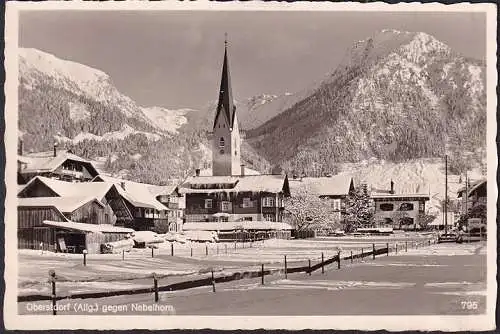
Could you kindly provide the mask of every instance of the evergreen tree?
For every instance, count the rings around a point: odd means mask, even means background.
[[[371,226],[373,222],[373,218],[374,210],[373,202],[365,188],[361,187],[357,187],[355,190],[350,192],[347,197],[345,201],[345,205],[344,230],[347,232],[351,232],[360,227],[367,227]]]

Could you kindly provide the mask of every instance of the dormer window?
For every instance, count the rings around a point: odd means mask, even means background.
[[[223,137],[221,137],[219,141],[219,145],[222,149],[225,145],[225,141]]]

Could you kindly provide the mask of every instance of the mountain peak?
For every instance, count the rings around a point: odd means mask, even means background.
[[[33,69],[55,78],[62,77],[70,79],[77,82],[87,83],[101,81],[109,79],[109,76],[105,73],[92,67],[68,60],[61,59],[49,53],[33,48],[19,48],[20,66],[20,70],[23,74]]]

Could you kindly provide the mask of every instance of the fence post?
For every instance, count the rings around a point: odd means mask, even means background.
[[[373,259],[375,259],[375,245],[373,242],[372,246],[373,254]]]
[[[151,257],[154,258],[154,249],[155,248],[151,247]]]
[[[286,255],[284,255],[284,259],[285,273],[285,279],[287,279],[287,259]]]
[[[216,291],[215,282],[214,276],[214,272],[212,268],[211,273],[212,286],[212,290],[215,294]]]
[[[264,285],[264,264],[261,264],[261,284]]]
[[[158,282],[157,278],[156,273],[153,272],[152,274],[154,286],[154,300],[156,304],[159,300],[158,289]]]
[[[311,261],[312,260],[308,259],[308,274],[311,275]]]
[[[342,252],[338,251],[337,258],[337,266],[339,270],[340,268],[340,253]]]
[[[322,251],[321,256],[321,260],[322,274],[324,274],[324,254]]]
[[[428,240],[429,247],[431,244],[431,240]]]
[[[122,253],[122,260],[124,260],[124,257],[125,251],[123,248]]]
[[[363,259],[364,255],[364,250],[365,249],[361,248],[361,261]]]
[[[190,255],[192,258],[193,254],[193,250],[191,246],[190,251]]]
[[[83,255],[83,265],[86,266],[86,262],[87,250],[85,249],[82,251]]]
[[[217,244],[216,249],[216,253],[218,256],[219,252],[219,247]]]
[[[353,252],[351,249],[351,255],[350,258],[352,264],[353,262]]]
[[[234,247],[235,251],[237,247],[237,243],[235,240]]]
[[[225,244],[225,254],[227,254],[227,244]]]
[[[389,256],[389,243],[386,243],[387,251],[387,256]]]
[[[53,311],[52,314],[55,315],[57,314],[56,309],[56,275],[54,270],[52,269],[50,270],[49,271],[49,281],[51,282],[52,290],[51,298],[52,300],[52,307]]]
[[[395,247],[395,252],[397,255],[398,251],[398,245],[396,242]]]
[[[206,243],[205,247],[206,245],[206,256],[208,256],[208,246]]]
[[[407,241],[405,241],[405,252],[407,252]]]
[[[174,246],[172,241],[171,246],[171,256],[174,256]]]

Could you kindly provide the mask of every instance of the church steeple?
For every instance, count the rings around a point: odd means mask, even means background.
[[[236,108],[234,105],[229,67],[228,59],[227,44],[227,34],[224,42],[225,46],[224,51],[224,56],[221,79],[217,109],[215,118],[214,123],[214,128],[215,128],[218,118],[222,116],[226,118],[227,123],[232,129],[233,125],[235,116]]]
[[[238,175],[241,173],[240,154],[241,141],[235,105],[233,99],[231,83],[228,60],[227,36],[226,35],[224,51],[224,57],[220,87],[218,104],[213,128],[212,151],[212,167],[214,176],[225,176]]]

